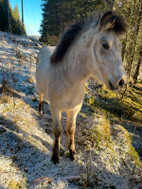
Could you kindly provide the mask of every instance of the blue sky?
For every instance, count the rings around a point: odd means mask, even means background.
[[[23,0],[24,12],[24,22],[26,29],[27,35],[38,35],[38,36],[40,35],[39,30],[40,30],[40,26],[42,19],[42,12],[41,8],[42,0]],[[12,8],[13,9],[17,3],[19,9],[20,17],[21,19],[21,0],[9,0],[10,3]]]

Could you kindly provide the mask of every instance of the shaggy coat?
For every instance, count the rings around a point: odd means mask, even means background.
[[[42,48],[38,55],[37,62],[36,77],[37,89],[40,96],[39,111],[42,112],[42,105],[43,97],[50,102],[50,108],[53,120],[53,128],[54,140],[52,158],[51,158],[54,163],[59,163],[60,137],[62,131],[61,120],[61,112],[65,111],[67,114],[67,126],[68,144],[71,160],[76,159],[76,154],[74,142],[74,137],[76,125],[76,117],[82,106],[84,95],[84,88],[86,80],[91,76],[107,86],[107,88],[113,90],[123,86],[127,81],[127,77],[121,59],[121,44],[118,37],[125,32],[126,26],[121,16],[119,16],[110,11],[101,16],[95,16],[83,21],[78,22],[70,27],[63,35],[57,47],[52,49],[47,47]]]

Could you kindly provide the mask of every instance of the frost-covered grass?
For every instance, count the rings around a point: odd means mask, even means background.
[[[130,84],[129,85],[124,95],[125,88],[117,92],[110,91],[108,90],[104,87],[100,85],[92,85],[90,81],[89,83],[86,87],[86,94],[85,101],[88,108],[92,114],[97,113],[97,114],[101,114],[107,118],[110,122],[112,124],[118,124],[122,125],[128,130],[132,140],[132,143],[135,148],[139,154],[141,159],[142,159],[142,83],[132,84],[134,85]]]
[[[62,188],[67,189],[74,188],[78,189],[87,188],[117,188],[115,189],[123,188],[127,189],[132,188],[142,188],[141,164],[137,153],[131,144],[131,138],[127,130],[123,128],[120,123],[113,122],[100,113],[102,112],[94,109],[94,98],[93,90],[86,97],[83,108],[77,119],[77,126],[75,140],[78,160],[72,162],[68,157],[66,127],[66,116],[64,113],[62,118],[63,132],[61,138],[61,157],[59,165],[55,165],[50,161],[52,150],[53,139],[52,130],[52,118],[49,110],[49,106],[46,101],[44,103],[45,115],[38,115],[38,104],[39,98],[36,93],[35,84],[35,79],[34,75],[35,71],[36,54],[38,51],[37,46],[30,39],[23,37],[12,36],[6,33],[0,33],[2,39],[0,42],[1,67],[0,72],[0,188],[16,189],[20,188],[25,189],[34,189],[52,188],[57,189]],[[90,110],[95,112],[91,115]],[[19,56],[16,53],[20,51]]]

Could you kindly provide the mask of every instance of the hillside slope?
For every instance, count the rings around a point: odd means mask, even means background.
[[[6,33],[0,32],[0,119],[0,189],[6,188],[11,189],[33,189],[46,188],[63,189],[96,188],[101,189],[105,188],[128,189],[138,189],[142,188],[142,166],[139,160],[139,157],[131,144],[131,139],[129,133],[123,126],[113,123],[98,113],[90,114],[85,103],[82,110],[77,119],[77,126],[75,138],[76,148],[78,156],[78,160],[73,162],[68,158],[66,128],[66,117],[63,113],[62,125],[63,123],[63,130],[61,142],[62,147],[60,163],[56,166],[50,161],[53,141],[52,128],[52,120],[48,105],[45,100],[44,105],[45,115],[38,115],[38,104],[39,98],[36,92],[35,83],[35,79],[36,55],[41,47],[39,43],[25,37],[13,36]]]

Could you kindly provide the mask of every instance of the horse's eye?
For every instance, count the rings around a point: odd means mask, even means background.
[[[104,49],[109,49],[109,44],[105,43],[102,44],[102,45]]]

